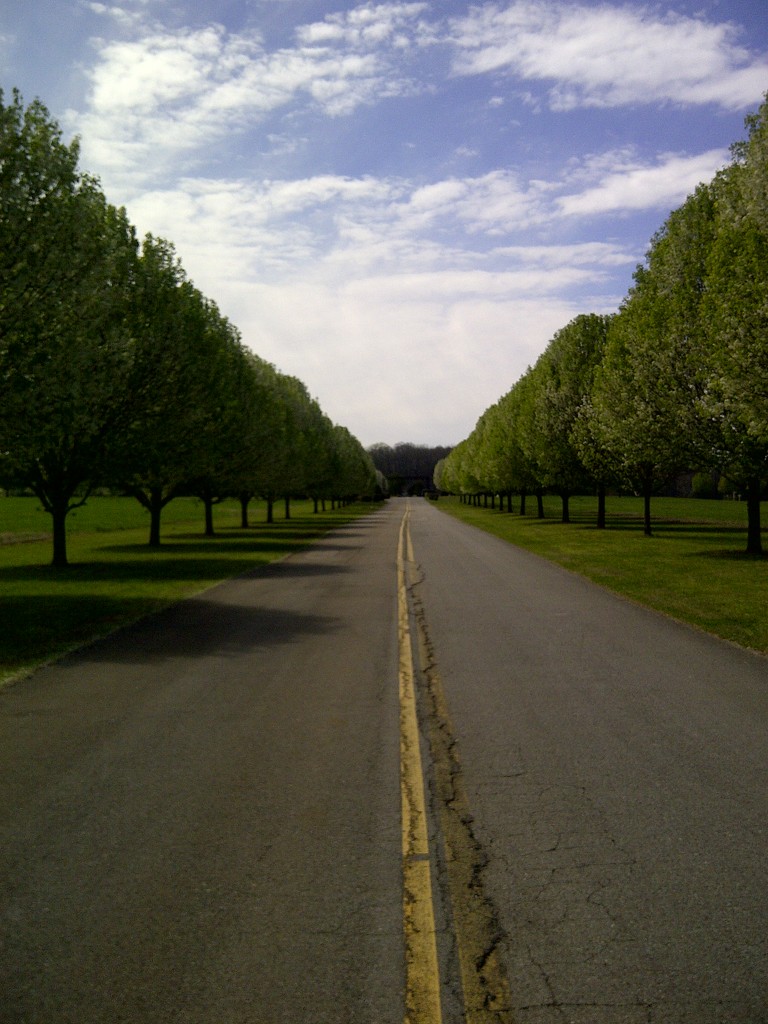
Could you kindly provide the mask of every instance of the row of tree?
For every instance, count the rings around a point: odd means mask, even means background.
[[[540,358],[496,404],[484,412],[473,431],[436,469],[436,487],[457,493],[507,495],[541,494],[546,488],[563,496],[563,520],[568,520],[568,495],[591,488],[604,498],[606,487],[627,488],[645,497],[645,532],[651,534],[651,496],[683,470],[721,473],[748,501],[747,552],[761,554],[760,499],[768,477],[768,100],[746,121],[748,138],[732,147],[732,162],[708,184],[700,186],[668,219],[652,240],[645,263],[637,268],[633,286],[616,315],[580,315],[555,335]],[[604,500],[599,503],[598,525],[605,525]]]
[[[240,497],[245,525],[251,496],[267,497],[270,519],[274,500],[296,495],[335,500],[374,492],[377,477],[370,457],[345,428],[332,424],[298,379],[283,375],[244,346],[238,331],[189,280],[171,243],[149,235],[140,242],[124,211],[108,204],[96,179],[78,169],[78,142],[64,143],[60,129],[39,100],[25,108],[18,91],[8,103],[0,91],[0,484],[31,489],[53,519],[53,563],[67,564],[65,517],[99,485],[134,495],[151,513],[150,544],[159,545],[161,509],[178,493],[196,494],[205,502],[207,531],[212,532],[212,505],[224,496]]]
[[[410,493],[422,493],[432,487],[433,476],[436,464],[450,453],[451,448],[446,446],[433,447],[405,442],[399,442],[394,447],[382,442],[369,446],[368,451],[377,470],[381,472],[386,479],[390,494]]]

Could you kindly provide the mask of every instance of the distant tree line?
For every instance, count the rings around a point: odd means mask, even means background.
[[[393,447],[385,443],[377,443],[368,448],[368,452],[377,470],[381,472],[387,481],[390,493],[399,494],[403,489],[421,492],[431,487],[435,468],[438,462],[450,453],[451,448],[444,446],[428,447],[405,442],[400,442]]]
[[[374,463],[347,429],[333,424],[298,379],[282,374],[243,345],[238,329],[189,280],[171,243],[148,234],[140,243],[124,211],[108,204],[95,179],[78,169],[78,143],[64,143],[60,129],[39,100],[25,108],[17,90],[8,103],[0,90],[0,486],[30,489],[53,518],[53,564],[67,564],[65,516],[84,502],[95,487],[106,487],[132,495],[151,513],[150,544],[160,544],[161,509],[179,493],[198,495],[205,505],[207,533],[213,532],[212,506],[227,495],[240,498],[244,527],[251,497],[267,498],[269,519],[276,499],[283,499],[289,516],[291,495],[310,496],[317,504],[373,493],[376,483]]]
[[[627,489],[644,496],[644,531],[651,535],[651,497],[682,471],[696,471],[728,481],[729,489],[743,493],[748,503],[747,553],[762,554],[760,500],[768,479],[768,100],[746,122],[748,137],[732,147],[732,162],[709,183],[701,186],[670,216],[652,240],[644,263],[635,270],[634,283],[616,315],[579,315],[555,335],[540,358],[501,399],[483,413],[473,431],[435,470],[436,487],[468,497],[484,493],[501,497],[511,512],[511,495],[520,495],[523,512],[527,495],[538,496],[540,515],[544,490],[561,494],[563,521],[569,518],[568,496],[593,490],[603,499],[608,487]],[[605,526],[605,500],[599,501],[598,526]]]

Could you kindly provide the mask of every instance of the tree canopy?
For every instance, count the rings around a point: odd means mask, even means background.
[[[635,270],[634,284],[617,313],[607,317],[588,315],[576,317],[551,340],[539,359],[498,402],[481,415],[472,434],[438,464],[437,485],[467,495],[548,489],[563,495],[563,518],[567,519],[567,495],[576,488],[602,491],[607,484],[645,495],[644,530],[651,534],[651,495],[683,471],[700,471],[725,478],[748,497],[748,553],[761,554],[760,499],[768,479],[768,100],[747,120],[748,138],[733,147],[733,162],[710,183],[703,184],[669,217],[651,241],[645,262]]]
[[[124,210],[110,206],[95,179],[80,170],[78,142],[64,143],[59,127],[39,100],[26,107],[16,90],[8,103],[0,90],[0,484],[32,490],[53,520],[53,564],[67,565],[65,517],[101,485],[134,495],[151,513],[150,544],[159,544],[161,509],[179,493],[197,494],[205,503],[207,532],[212,532],[211,505],[227,494],[239,497],[245,511],[251,496],[327,495],[342,500],[375,492],[375,467],[359,443],[344,428],[334,427],[300,381],[282,374],[246,348],[237,329],[188,278],[171,241],[147,235],[140,244]]]
[[[414,489],[419,492],[431,487],[436,464],[450,452],[450,447],[420,445],[409,442],[400,442],[393,446],[380,442],[368,448],[368,453],[375,467],[386,479],[391,493],[398,493],[402,490]]]

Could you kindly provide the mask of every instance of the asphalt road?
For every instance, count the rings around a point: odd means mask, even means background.
[[[768,1015],[768,661],[666,620],[451,519],[425,501],[398,500],[289,559],[179,605],[0,692],[0,1022],[12,1024],[337,1024],[518,1021],[522,1024],[767,1024]],[[411,660],[419,715],[429,851],[408,847],[402,785],[404,664]],[[408,858],[429,870],[436,961],[416,971]],[[433,971],[439,1017],[427,1017],[414,990]]]

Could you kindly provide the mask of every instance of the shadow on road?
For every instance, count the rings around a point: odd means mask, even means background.
[[[81,585],[89,582],[112,581],[134,584],[165,580],[213,582],[242,575],[247,576],[281,575],[306,576],[340,573],[345,571],[343,566],[318,562],[307,563],[300,561],[284,560],[251,567],[245,558],[241,564],[227,558],[197,556],[193,558],[175,557],[170,550],[163,548],[155,558],[129,558],[119,561],[93,561],[71,564],[65,568],[55,569],[48,565],[25,565],[0,567],[0,586],[4,582],[36,582],[46,584],[73,582]],[[35,600],[30,596],[25,600]]]
[[[55,587],[37,594],[9,595],[2,598],[2,642],[0,650],[0,670],[39,659],[41,650],[53,657],[84,644],[90,644],[77,655],[91,661],[143,662],[192,654],[233,655],[260,647],[288,643],[304,633],[325,632],[336,625],[330,618],[248,604],[248,582],[260,579],[295,579],[339,575],[348,571],[341,565],[290,559],[252,568],[233,580],[239,588],[237,600],[226,599],[229,592],[215,582],[232,573],[232,564],[212,558],[201,572],[201,560],[103,562],[71,567],[56,574],[57,584],[69,579],[78,584],[75,592]],[[152,583],[171,580],[203,582],[208,571],[212,586],[202,595],[185,599],[158,598],[152,594]],[[51,581],[50,567],[19,566],[0,569],[0,582]],[[113,584],[125,582],[125,593]],[[98,593],[102,583],[106,592]]]
[[[172,606],[132,624],[117,632],[78,651],[76,657],[80,663],[127,664],[149,665],[168,660],[211,657],[235,657],[258,650],[291,643],[304,636],[322,634],[338,628],[334,618],[267,607],[253,607],[196,598]]]

